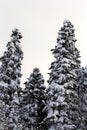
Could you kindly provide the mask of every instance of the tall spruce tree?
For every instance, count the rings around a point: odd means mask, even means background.
[[[49,130],[75,130],[79,129],[79,125],[78,125],[80,120],[79,113],[78,102],[79,104],[78,93],[77,76],[75,70],[80,67],[79,52],[75,46],[75,43],[76,41],[74,32],[75,30],[73,26],[70,21],[66,20],[65,22],[64,20],[63,26],[59,31],[57,40],[57,44],[54,49],[51,50],[54,56],[55,60],[55,61],[51,63],[51,67],[50,68],[51,72],[49,74],[49,81],[48,79],[49,86],[47,92],[47,103],[45,109],[47,113],[47,117],[43,120],[46,122],[48,129]]]
[[[3,78],[2,77],[3,74],[0,73],[0,129],[3,130],[8,130],[8,118],[6,116],[6,112],[9,106],[6,104],[9,99],[9,96],[7,92],[7,83],[5,83]],[[1,68],[0,66],[0,70],[3,70]]]
[[[6,108],[5,104],[3,100],[0,100],[0,130],[9,130],[8,127],[8,119],[6,117],[6,113],[5,115],[6,109]]]
[[[7,98],[8,96],[7,100],[5,97],[5,103],[9,106],[7,110],[7,115],[8,113],[9,120],[8,124],[9,130],[17,130],[18,128],[18,113],[19,101],[20,89],[21,91],[20,83],[20,79],[22,75],[21,72],[21,61],[23,58],[23,53],[20,46],[20,39],[22,38],[21,34],[18,29],[14,29],[12,32],[11,38],[12,38],[10,42],[9,41],[7,45],[6,48],[7,46],[7,51],[5,51],[3,56],[0,59],[2,63],[1,65],[0,76],[0,80],[3,80],[6,85],[5,86],[7,85],[7,87],[5,87]]]
[[[79,105],[81,113],[81,121],[80,126],[81,130],[87,130],[87,65],[84,69],[84,67],[80,68],[78,72],[79,82],[78,82],[80,87],[79,88],[79,97],[80,101],[79,99]]]
[[[45,112],[44,114],[43,109],[45,105],[45,90],[44,81],[43,77],[38,68],[34,68],[33,71],[33,72],[28,79],[27,83],[26,81],[25,84],[25,88],[23,92],[22,98],[23,98],[21,103],[20,116],[22,120],[22,122],[23,130],[33,130],[31,129],[39,130],[43,130],[43,119],[45,115]]]

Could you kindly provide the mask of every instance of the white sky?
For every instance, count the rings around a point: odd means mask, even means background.
[[[22,68],[23,77],[22,78],[22,82],[26,81],[26,77],[27,79],[35,66],[39,67],[41,72],[47,80],[48,67],[49,68],[50,67],[50,63],[52,62],[53,57],[50,51],[56,44],[57,35],[58,31],[61,27],[63,22],[65,19],[69,19],[75,27],[76,31],[76,37],[78,41],[77,46],[81,53],[81,57],[82,65],[86,66],[87,62],[87,0],[0,0],[0,49],[1,47],[0,56],[1,56],[6,48],[5,47],[10,38],[11,30],[15,28],[15,27],[19,29],[23,36],[22,43],[21,45],[24,53],[24,58]]]

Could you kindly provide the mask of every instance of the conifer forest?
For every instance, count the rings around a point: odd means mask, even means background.
[[[22,76],[21,69],[23,57],[23,52],[21,48],[21,42],[22,36],[18,29],[14,29],[12,32],[11,36],[11,40],[7,43],[6,48],[6,50],[0,58],[0,114],[0,130],[87,130],[87,74],[87,67],[83,67],[81,66],[80,55],[80,51],[77,49],[76,44],[75,31],[74,27],[70,21],[69,20],[65,20],[62,26],[58,32],[58,35],[56,45],[54,43],[54,47],[51,51],[54,57],[54,60],[49,67],[49,73],[48,86],[45,85],[45,80],[43,77],[42,73],[40,72],[39,68],[35,67],[32,72],[27,79],[24,84],[25,86],[23,89],[21,86],[21,78]]]

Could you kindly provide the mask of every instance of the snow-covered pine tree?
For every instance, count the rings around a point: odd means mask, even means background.
[[[8,107],[8,105],[6,105],[7,102],[9,98],[9,95],[7,93],[7,83],[5,83],[3,78],[2,77],[3,74],[0,72],[0,128],[2,130],[8,130],[8,120],[6,116],[6,111]],[[2,70],[0,66],[0,71]]]
[[[54,49],[51,50],[54,56],[55,60],[55,61],[51,63],[51,67],[50,68],[51,72],[49,74],[49,81],[48,79],[49,86],[47,92],[47,103],[45,109],[47,113],[47,116],[44,121],[45,121],[48,127],[48,130],[77,130],[79,126],[79,118],[78,97],[78,93],[77,76],[75,70],[80,67],[79,52],[75,46],[76,38],[75,40],[74,27],[70,21],[66,20],[65,22],[64,20],[63,26],[59,31],[57,40],[57,44]]]
[[[7,97],[8,100],[5,100],[5,102],[8,106],[9,104],[9,108],[7,112],[9,117],[9,130],[17,130],[18,128],[18,113],[19,101],[20,89],[21,91],[20,83],[20,79],[22,75],[21,72],[21,61],[23,58],[23,53],[20,46],[20,40],[22,37],[22,36],[18,29],[14,29],[12,32],[11,39],[10,43],[9,41],[8,43],[6,47],[7,47],[7,51],[5,51],[3,56],[0,58],[1,62],[2,62],[1,67],[2,68],[0,74],[0,80],[2,79],[7,85],[6,92],[8,96],[7,95],[8,99]]]
[[[33,71],[28,79],[27,83],[26,81],[25,84],[25,89],[24,89],[22,97],[23,97],[21,104],[20,115],[21,120],[22,118],[22,122],[23,130],[43,130],[43,119],[45,115],[45,112],[44,114],[43,110],[45,103],[45,88],[44,81],[43,77],[38,68],[34,68]]]
[[[80,85],[79,90],[79,100],[80,98],[79,102],[80,100],[79,105],[81,113],[81,121],[80,126],[81,130],[87,130],[87,65],[84,69],[84,67],[80,68],[78,72],[79,82],[79,87]]]
[[[0,100],[0,130],[9,130],[8,127],[8,119],[6,117],[6,113],[5,115],[6,109],[6,108],[5,104],[3,100]]]

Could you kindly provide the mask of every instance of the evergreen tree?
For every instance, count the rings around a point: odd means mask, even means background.
[[[9,41],[7,45],[6,48],[7,46],[7,51],[5,51],[3,56],[0,59],[2,63],[1,65],[0,76],[0,80],[4,81],[4,82],[7,86],[8,87],[4,87],[6,91],[6,95],[8,98],[6,99],[5,97],[5,102],[9,107],[7,111],[7,113],[9,117],[9,130],[17,130],[18,120],[18,113],[19,101],[19,97],[21,89],[20,84],[20,79],[22,75],[21,72],[21,61],[23,58],[23,53],[20,46],[20,39],[22,38],[21,34],[18,29],[14,29],[12,32],[11,38],[12,38],[10,42]]]
[[[3,130],[8,130],[8,118],[6,116],[6,112],[9,106],[5,104],[8,100],[9,99],[9,95],[7,93],[7,83],[5,83],[2,77],[3,74],[0,73],[0,129]],[[3,70],[1,68],[0,66],[0,70]]]
[[[5,113],[6,109],[5,111],[6,107],[5,104],[3,100],[0,100],[0,130],[9,130],[8,127],[8,119],[6,117]]]
[[[81,121],[80,126],[81,130],[87,130],[87,65],[84,69],[83,67],[79,69],[78,73],[79,81],[79,87],[80,85],[79,90],[79,100],[80,98],[79,105],[81,113]]]
[[[45,109],[47,113],[47,116],[44,121],[45,121],[48,127],[48,130],[75,130],[79,129],[79,125],[78,125],[80,120],[79,117],[79,110],[78,105],[79,101],[78,96],[78,89],[77,80],[76,69],[80,67],[79,52],[75,46],[75,43],[76,41],[74,32],[75,30],[73,26],[70,21],[68,21],[68,20],[64,22],[63,25],[59,31],[57,40],[57,44],[54,49],[51,50],[54,56],[55,60],[55,61],[51,63],[51,67],[50,68],[51,72],[49,74],[49,81],[48,79],[49,86],[47,92],[47,103]]]
[[[32,130],[33,128],[37,130],[38,128],[38,130],[42,130],[43,128],[43,119],[45,115],[43,111],[43,108],[45,104],[45,90],[44,81],[43,77],[38,68],[34,68],[33,71],[33,72],[30,76],[30,77],[26,83],[25,81],[25,89],[24,89],[22,97],[23,97],[21,104],[20,115],[20,116],[22,120],[23,130],[27,130],[28,129]]]

